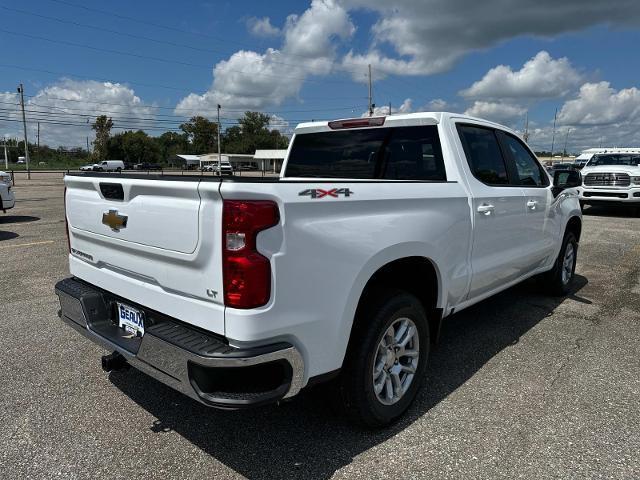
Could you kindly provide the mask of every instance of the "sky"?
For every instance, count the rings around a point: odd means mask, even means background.
[[[159,2],[148,0],[99,2],[90,0],[34,0],[20,3],[0,0],[0,137],[22,137],[16,86],[24,83],[29,141],[34,141],[39,121],[41,144],[70,147],[83,146],[94,138],[89,124],[100,114],[112,116],[116,131],[142,129],[153,135],[179,130],[179,125],[195,114],[216,119],[216,106],[220,103],[223,129],[235,124],[245,110],[260,110],[272,116],[272,126],[288,134],[301,121],[356,117],[365,114],[368,104],[367,70],[371,64],[376,113],[400,112],[445,111],[464,113],[496,121],[522,132],[528,117],[529,142],[535,150],[561,150],[566,142],[569,152],[597,146],[640,146],[640,68],[635,51],[640,42],[640,3],[636,0],[484,0],[326,0],[265,2],[252,0]],[[555,136],[553,125],[557,108]]]

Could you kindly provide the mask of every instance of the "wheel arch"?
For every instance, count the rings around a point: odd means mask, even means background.
[[[565,232],[572,232],[576,238],[577,242],[578,241],[579,243],[582,229],[582,219],[578,216],[572,216],[568,221],[565,227]]]
[[[439,338],[443,311],[442,307],[444,287],[440,270],[437,263],[433,258],[422,255],[413,254],[405,256],[398,256],[378,265],[368,276],[359,292],[356,304],[351,319],[347,348],[351,345],[354,333],[364,320],[361,316],[362,310],[372,296],[382,288],[400,289],[412,294],[420,300],[427,315],[431,339],[433,343]]]

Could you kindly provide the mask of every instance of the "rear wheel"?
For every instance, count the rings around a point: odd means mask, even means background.
[[[341,375],[339,389],[343,405],[348,415],[356,422],[369,427],[378,427],[390,424],[406,411],[414,399],[423,379],[428,357],[430,343],[427,318],[421,303],[415,296],[400,290],[388,290],[368,297],[374,299],[364,308],[356,322]]]
[[[558,296],[567,295],[570,291],[571,284],[573,280],[577,259],[578,244],[575,235],[570,231],[565,233],[561,250],[554,265],[553,269],[544,276],[544,280],[547,287],[551,294]]]

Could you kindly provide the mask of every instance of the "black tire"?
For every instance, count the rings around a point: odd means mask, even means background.
[[[343,408],[352,421],[367,427],[380,427],[388,425],[399,418],[411,405],[423,381],[429,353],[430,342],[428,321],[422,304],[416,297],[402,290],[381,290],[367,297],[367,304],[358,314],[341,374],[338,380],[338,386]],[[413,322],[416,327],[419,347],[418,360],[413,378],[404,394],[393,404],[385,405],[377,398],[374,389],[373,369],[380,342],[388,328],[401,318],[407,318]]]
[[[578,243],[574,233],[569,231],[565,234],[560,252],[554,265],[553,269],[546,273],[543,278],[545,286],[549,293],[555,296],[564,296],[570,293],[577,261]],[[573,247],[573,264],[571,268],[571,274],[568,280],[563,276],[564,262],[569,246]]]
[[[119,167],[116,169],[117,173],[121,173],[122,171],[123,170]]]

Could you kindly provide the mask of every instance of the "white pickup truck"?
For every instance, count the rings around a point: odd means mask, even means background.
[[[0,211],[6,213],[6,210],[13,208],[15,205],[15,198],[14,194],[11,189],[12,187],[12,183],[10,174],[0,171]]]
[[[408,408],[423,380],[431,346],[438,336],[442,319],[539,273],[553,294],[566,294],[573,278],[581,229],[581,215],[576,188],[581,182],[579,171],[557,171],[553,183],[530,149],[508,128],[482,120],[448,113],[421,113],[301,124],[296,128],[280,178],[149,176],[78,173],[65,176],[71,277],[56,284],[63,321],[115,353],[102,358],[107,372],[129,364],[208,406],[236,408],[273,402],[296,395],[304,387],[332,378],[348,413],[358,422],[375,427],[391,423]]]
[[[640,149],[610,149],[593,155],[582,169],[583,186],[579,188],[579,197],[581,205],[590,204],[614,204],[640,207]]]

